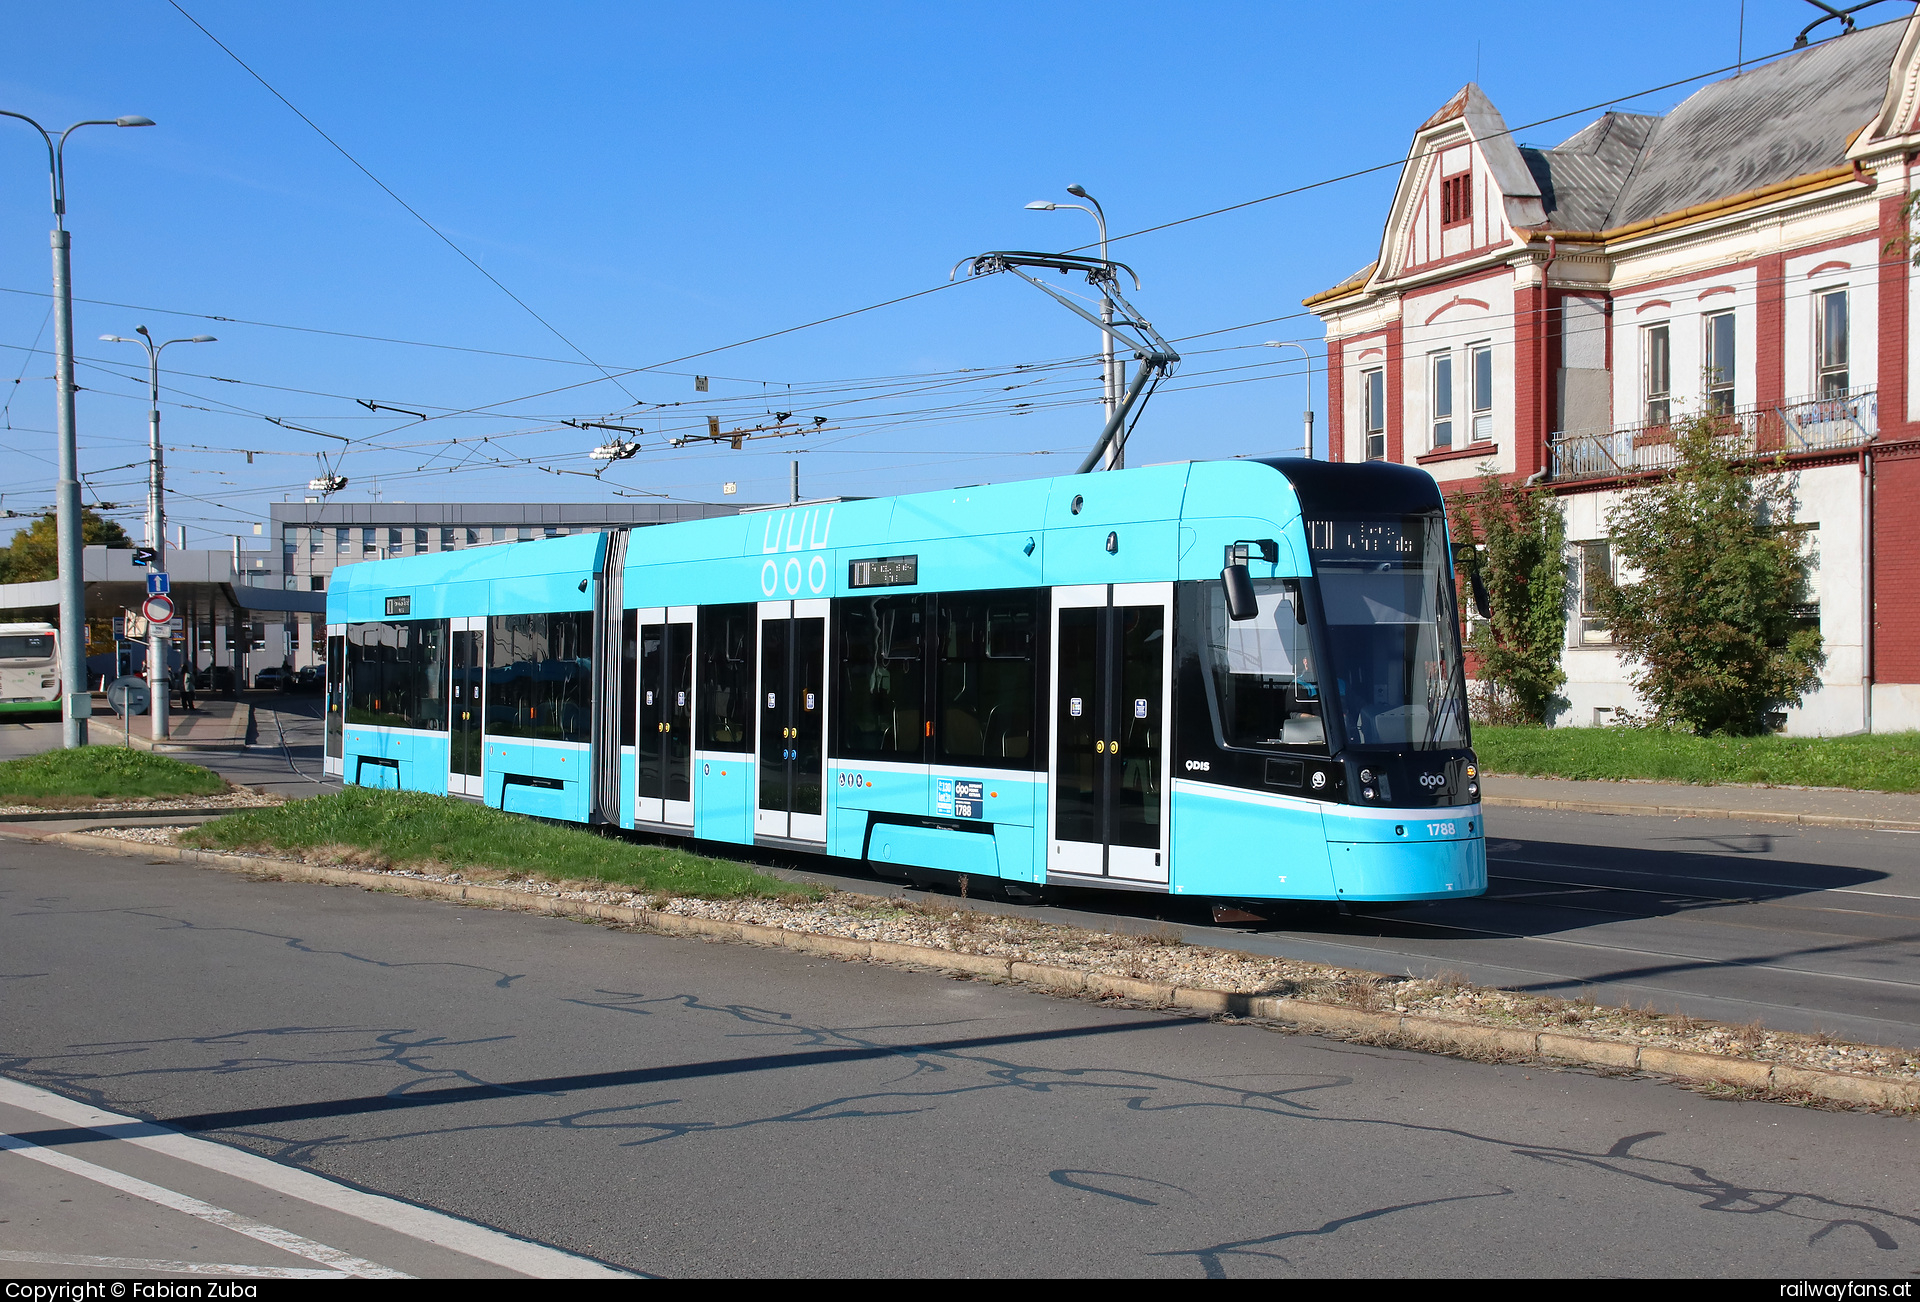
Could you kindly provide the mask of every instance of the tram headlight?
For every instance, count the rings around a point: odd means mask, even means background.
[[[1479,793],[1479,788],[1477,782],[1468,782],[1467,791],[1470,796],[1477,796]]]
[[[1477,766],[1470,763],[1466,767],[1466,775],[1469,779],[1473,779],[1477,777]]]
[[[1371,787],[1366,787],[1362,789],[1362,795],[1364,799],[1371,800],[1376,798],[1375,790]]]

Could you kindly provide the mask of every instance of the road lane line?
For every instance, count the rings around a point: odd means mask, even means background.
[[[410,1276],[292,1233],[106,1167],[102,1167],[0,1131],[0,1151],[10,1151],[65,1172],[194,1217],[328,1267],[334,1271],[364,1278],[404,1279]]]
[[[301,1168],[285,1165],[249,1152],[78,1102],[56,1093],[0,1076],[0,1102],[70,1125],[86,1128],[329,1210],[339,1212],[435,1246],[538,1279],[635,1278],[632,1274],[599,1262],[407,1202],[353,1188]]]
[[[315,1269],[266,1267],[237,1264],[193,1262],[0,1250],[0,1263],[62,1266],[67,1268],[124,1270],[145,1274],[190,1274],[229,1277],[290,1279],[342,1279],[350,1277],[339,1271]]]

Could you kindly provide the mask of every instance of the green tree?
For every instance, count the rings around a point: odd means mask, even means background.
[[[1794,477],[1779,471],[1755,476],[1728,458],[1718,443],[1725,429],[1710,417],[1694,417],[1673,425],[1678,464],[1670,474],[1626,495],[1607,518],[1614,554],[1632,579],[1617,583],[1596,575],[1596,600],[1640,695],[1653,707],[1657,721],[1707,735],[1752,735],[1766,730],[1768,714],[1798,703],[1816,685],[1825,658],[1821,636],[1798,613],[1808,598],[1807,534],[1791,527],[1798,504]]]
[[[1478,541],[1484,549],[1478,562],[1489,600],[1489,618],[1475,627],[1469,646],[1479,661],[1477,679],[1482,686],[1481,705],[1491,723],[1543,724],[1566,677],[1560,659],[1565,635],[1566,570],[1564,565],[1565,523],[1557,502],[1549,492],[1504,483],[1489,469],[1483,473],[1479,491],[1465,506],[1467,541]]]
[[[0,582],[32,582],[58,578],[57,525],[54,516],[41,516],[29,526],[18,531],[7,546],[0,549]],[[82,539],[84,545],[104,545],[110,548],[128,549],[135,545],[119,524],[82,508]]]

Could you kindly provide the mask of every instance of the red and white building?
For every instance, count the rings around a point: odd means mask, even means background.
[[[1799,522],[1811,531],[1814,608],[1828,654],[1821,687],[1788,715],[1787,731],[1810,736],[1920,728],[1920,344],[1912,331],[1920,288],[1902,212],[1920,169],[1920,18],[1846,34],[1703,88],[1664,116],[1608,113],[1552,149],[1517,143],[1480,87],[1468,85],[1416,131],[1374,264],[1305,302],[1327,328],[1331,456],[1338,460],[1381,458],[1423,466],[1450,492],[1469,490],[1487,465],[1508,479],[1549,483],[1565,507],[1573,581],[1560,726],[1601,724],[1638,704],[1604,628],[1584,607],[1588,575],[1612,563],[1606,519],[1621,491],[1671,463],[1670,419],[1705,411],[1726,417],[1730,450],[1784,456],[1799,488]]]

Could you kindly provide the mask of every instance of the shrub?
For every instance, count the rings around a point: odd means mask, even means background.
[[[1480,571],[1489,596],[1490,618],[1476,626],[1468,646],[1479,660],[1480,707],[1488,721],[1501,724],[1543,724],[1566,677],[1561,664],[1567,583],[1564,563],[1565,523],[1557,503],[1548,491],[1505,484],[1490,470],[1484,473],[1478,493],[1464,506],[1465,541],[1481,543]]]
[[[1711,416],[1676,421],[1673,440],[1679,463],[1671,473],[1629,493],[1608,515],[1614,553],[1631,582],[1595,576],[1596,600],[1635,686],[1660,722],[1705,735],[1753,735],[1769,729],[1769,715],[1794,704],[1815,687],[1825,658],[1819,631],[1805,623],[1798,610],[1807,599],[1806,533],[1790,527],[1797,509],[1795,480],[1784,472],[1754,476],[1730,460],[1719,443],[1725,431]]]

